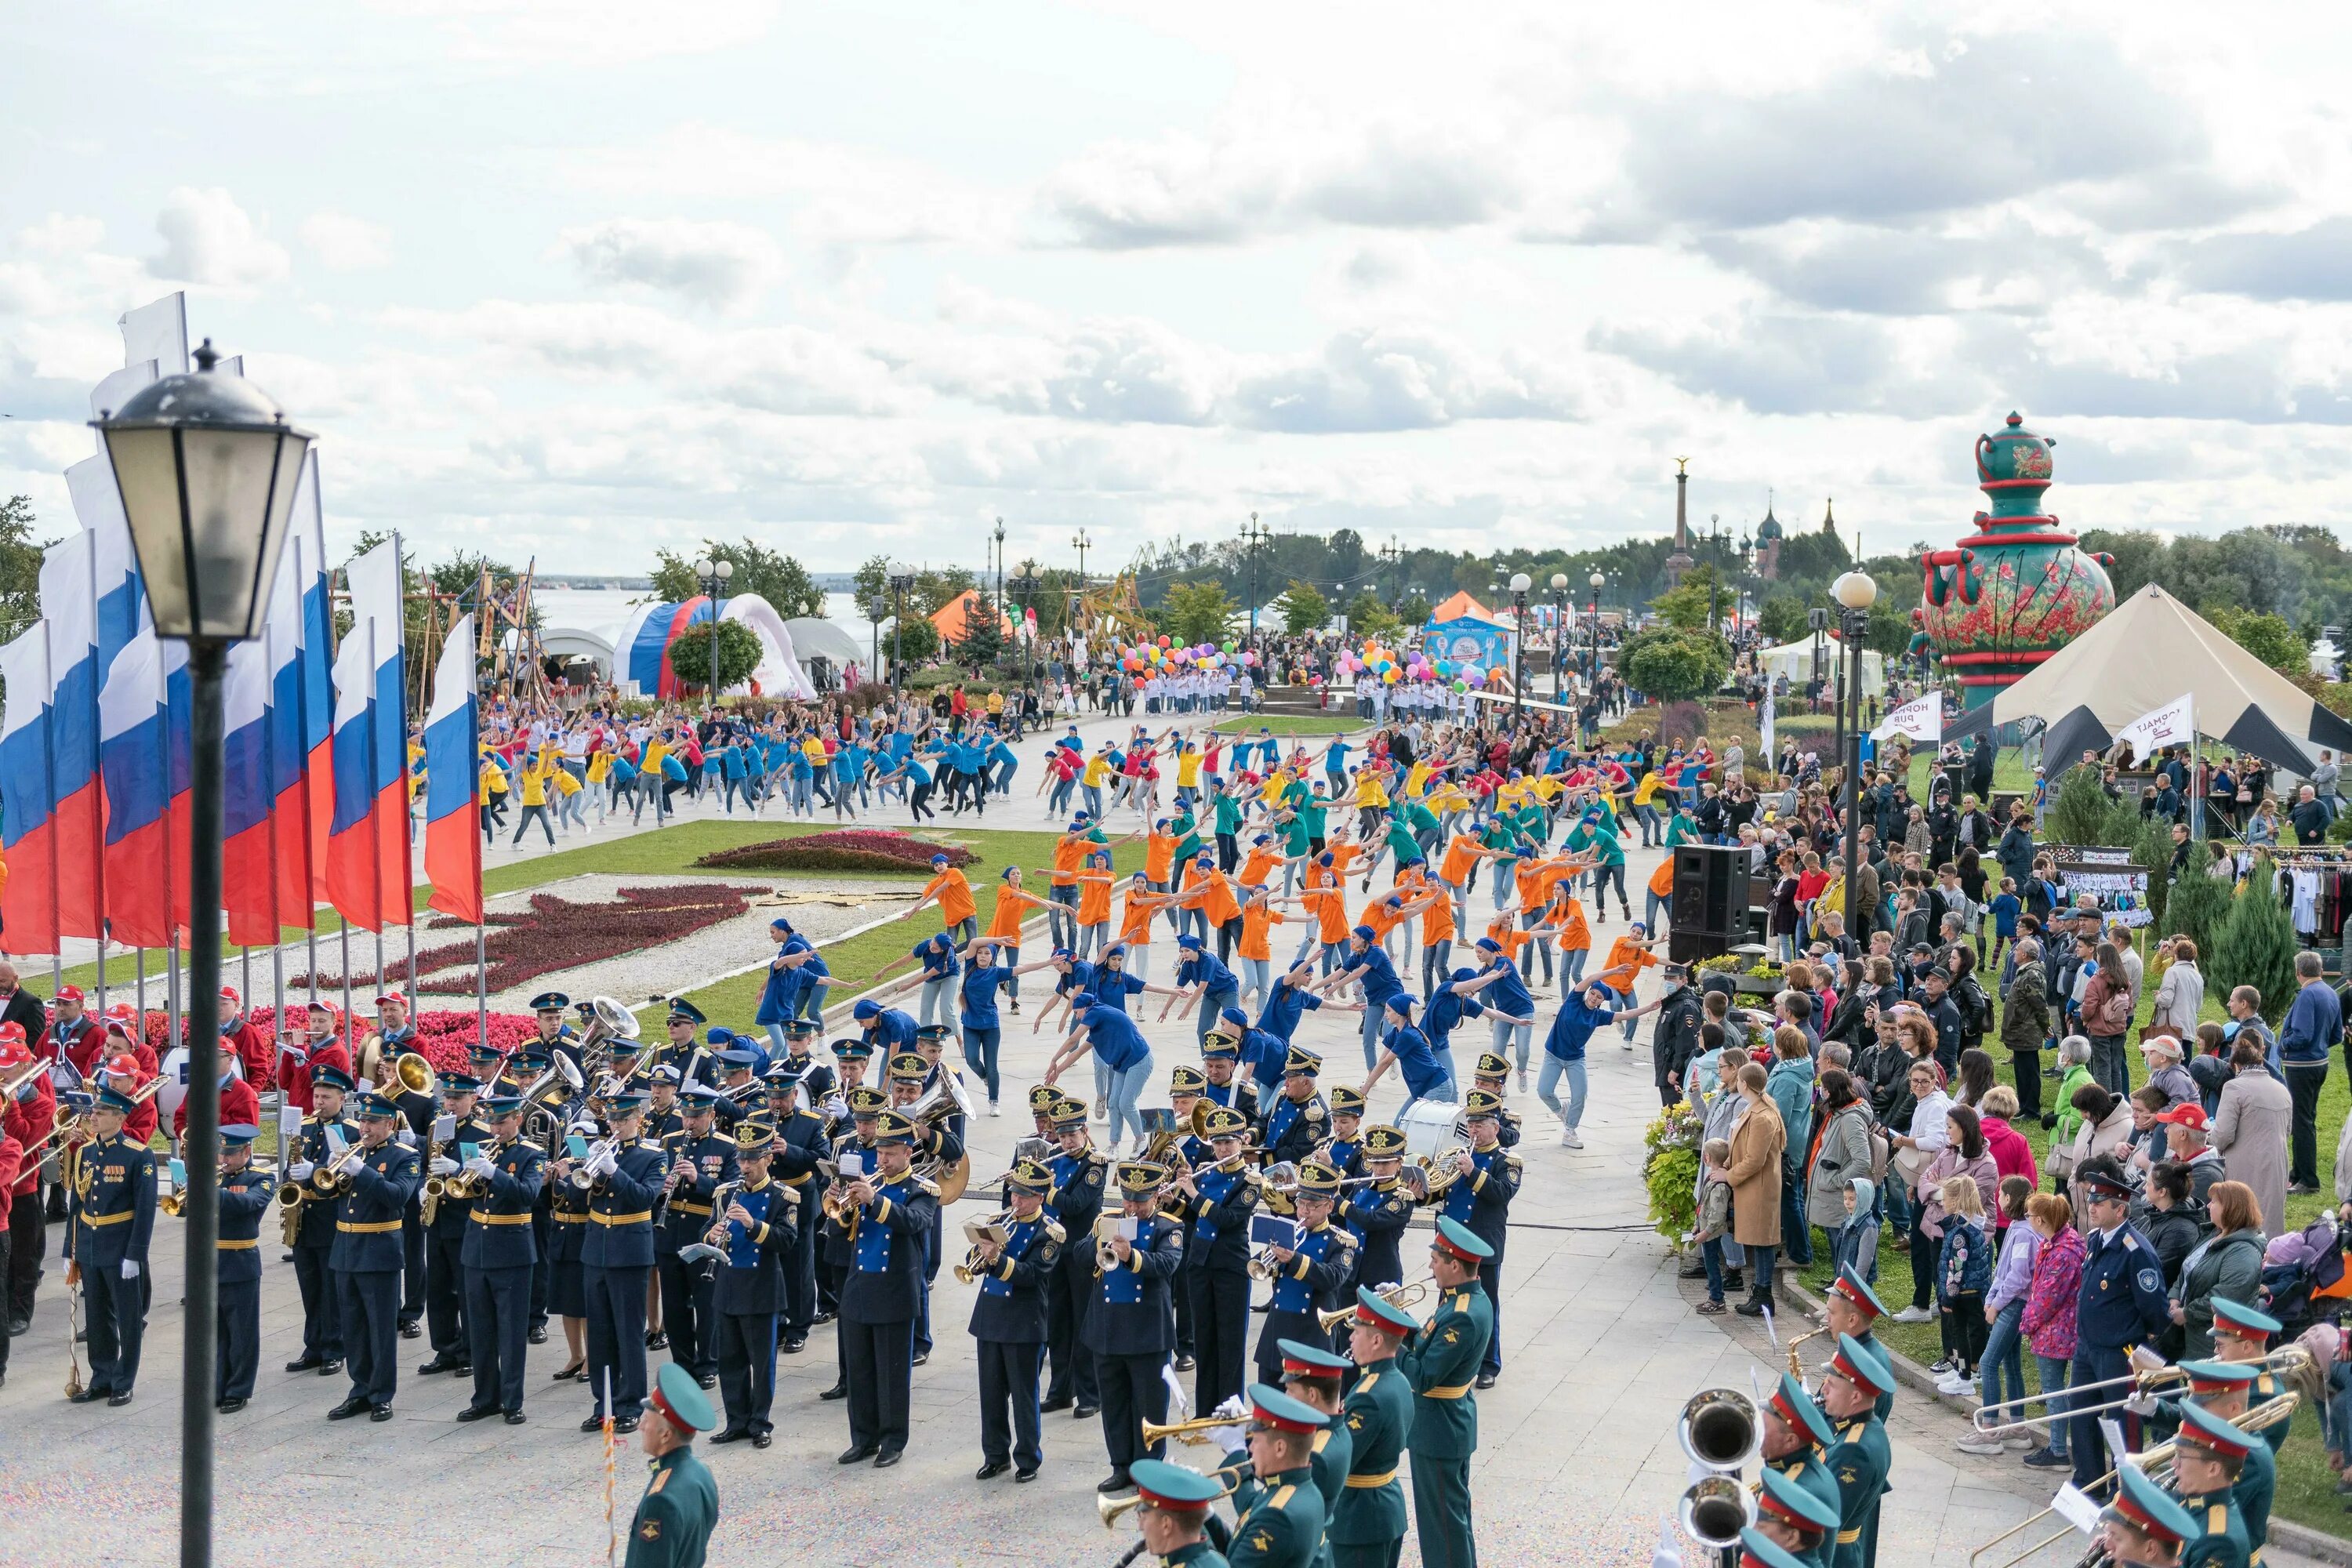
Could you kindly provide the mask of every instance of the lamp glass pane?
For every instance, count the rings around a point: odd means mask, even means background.
[[[131,428],[108,431],[104,437],[115,472],[152,613],[160,636],[185,638],[193,628],[189,584],[186,577],[177,462],[170,429]]]
[[[272,490],[258,557],[243,564],[252,582],[244,624],[236,627],[208,622],[206,630],[216,637],[245,641],[259,636],[280,562],[310,440],[309,437],[288,430],[278,436],[279,450],[276,480]]]
[[[194,574],[194,626],[201,635],[243,637],[254,611],[255,562],[264,542],[280,437],[277,431],[212,430],[194,428],[183,432],[182,447],[188,499],[189,549]]]

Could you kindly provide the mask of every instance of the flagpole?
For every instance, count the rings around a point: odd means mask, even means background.
[[[142,1021],[142,1027],[143,1033],[143,1016],[145,1011],[146,985],[146,949],[142,946],[133,950],[136,955],[136,970],[137,1004]]]

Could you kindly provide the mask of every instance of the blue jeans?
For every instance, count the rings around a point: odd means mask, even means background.
[[[1571,1060],[1554,1056],[1546,1051],[1536,1090],[1538,1100],[1561,1119],[1569,1129],[1579,1127],[1587,1095],[1586,1062],[1581,1058]],[[1564,1075],[1569,1084],[1569,1097],[1565,1109],[1556,1095],[1557,1085]]]
[[[1138,1108],[1139,1099],[1150,1083],[1152,1068],[1152,1057],[1148,1053],[1134,1065],[1123,1070],[1114,1070],[1111,1075],[1108,1139],[1114,1142],[1118,1139],[1123,1123],[1130,1129],[1133,1136],[1139,1140],[1146,1134]]]
[[[1000,1083],[997,1058],[1002,1032],[1001,1026],[978,1027],[967,1026],[963,1031],[963,1050],[966,1063],[974,1075],[985,1082],[990,1101],[992,1106],[999,1099]]]
[[[2042,1387],[2045,1394],[2053,1394],[2068,1386],[2070,1363],[2067,1358],[2043,1356],[2036,1352],[2035,1359]],[[2062,1395],[2050,1400],[2046,1423],[2051,1437],[2049,1447],[2056,1457],[2063,1458],[2068,1456],[2068,1423],[2063,1417],[2065,1403]]]
[[[1812,1260],[1811,1236],[1804,1213],[1806,1184],[1802,1166],[1784,1159],[1781,1214],[1782,1246],[1792,1261],[1801,1266],[1810,1266]]]
[[[1708,1299],[1720,1305],[1725,1300],[1724,1278],[1726,1267],[1722,1252],[1722,1243],[1719,1238],[1706,1241],[1701,1244],[1701,1256],[1706,1277]]]
[[[1561,983],[1564,994],[1568,988],[1580,982],[1591,950],[1588,948],[1564,949],[1559,952]]]
[[[2022,1379],[2022,1344],[2019,1328],[2024,1302],[2021,1297],[2002,1305],[1990,1326],[1979,1363],[1984,1404],[1992,1405],[2022,1398],[2026,1393]]]
[[[1523,1073],[1528,1068],[1531,1041],[1532,1023],[1515,1023],[1496,1014],[1491,1017],[1493,1053],[1509,1058],[1516,1042],[1516,1066]]]

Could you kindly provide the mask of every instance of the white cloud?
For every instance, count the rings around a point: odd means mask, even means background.
[[[782,269],[777,245],[760,230],[734,222],[620,219],[563,231],[560,246],[590,279],[603,283],[644,286],[713,310],[740,311],[754,304]]]
[[[503,66],[595,65],[631,64],[667,55],[707,52],[754,39],[772,26],[782,10],[782,0],[689,0],[688,4],[650,7],[632,0],[364,0],[370,10],[431,27],[446,55],[459,60]]]
[[[393,259],[392,233],[390,227],[337,211],[320,210],[304,221],[298,232],[302,244],[331,271],[352,271],[388,266]]]
[[[283,280],[289,272],[289,258],[285,248],[268,238],[224,187],[174,187],[155,222],[165,247],[161,254],[149,260],[149,271],[163,279],[230,289],[246,289]]]

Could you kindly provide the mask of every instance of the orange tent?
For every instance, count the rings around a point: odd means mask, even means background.
[[[1499,623],[1500,617],[1477,601],[1465,591],[1458,591],[1432,610],[1430,618],[1433,624],[1469,616]]]
[[[961,643],[968,638],[971,618],[988,614],[986,600],[975,590],[968,590],[933,614],[929,619],[942,638],[950,643]],[[1000,614],[998,618],[1001,634],[1009,637],[1013,631],[1012,623]]]

